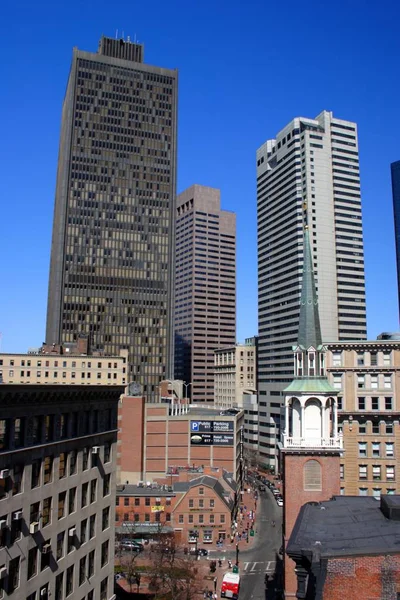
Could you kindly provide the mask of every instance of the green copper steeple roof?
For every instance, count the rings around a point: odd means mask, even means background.
[[[303,250],[304,256],[304,262],[300,306],[299,326],[298,335],[298,345],[307,349],[311,346],[317,349],[322,344],[322,340],[319,315],[318,306],[318,301],[315,284],[312,255],[311,250],[308,227],[306,227],[304,233],[304,246]]]

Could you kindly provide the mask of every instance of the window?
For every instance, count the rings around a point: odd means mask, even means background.
[[[68,435],[68,420],[69,416],[68,413],[64,413],[60,415],[59,428],[59,435],[60,439],[65,439]]]
[[[31,579],[37,572],[37,562],[38,550],[37,546],[29,550],[28,554],[27,579]]]
[[[9,563],[8,580],[8,594],[12,594],[19,586],[20,568],[20,557],[12,558]]]
[[[383,356],[383,362],[384,366],[390,366],[391,364],[391,354],[390,352],[388,353],[384,353]]]
[[[344,480],[344,464],[340,464],[340,479]]]
[[[96,501],[97,485],[97,481],[98,480],[94,479],[90,482],[90,502],[93,503]]]
[[[357,379],[358,383],[358,388],[364,388],[365,386],[365,376],[363,375],[358,375]]]
[[[204,516],[203,514],[199,514],[198,517],[199,521],[197,521],[201,524],[205,523],[204,522]]]
[[[391,465],[387,465],[386,468],[386,479],[391,481],[395,480],[395,466]]]
[[[376,375],[372,375],[370,376],[371,384],[371,389],[378,389],[378,376]]]
[[[385,409],[388,410],[392,410],[393,406],[393,404],[392,397],[385,397]]]
[[[345,489],[346,488],[342,487],[340,489],[340,495],[345,495]]]
[[[364,480],[368,479],[367,466],[368,465],[359,465],[359,478],[360,480]]]
[[[58,520],[62,519],[65,515],[66,494],[66,493],[65,491],[58,494]]]
[[[366,425],[363,421],[363,423],[359,423],[359,434],[366,434]]]
[[[215,504],[215,503],[214,499],[210,499],[210,508],[214,508]]]
[[[75,505],[76,497],[76,487],[69,489],[69,514],[73,513],[76,509]]]
[[[337,366],[335,367],[341,366],[342,362],[342,353],[340,352],[333,352],[332,355],[333,362],[333,366]]]
[[[336,389],[341,389],[342,385],[342,374],[334,374],[333,377],[333,387]]]
[[[194,506],[194,499],[190,498],[192,499],[189,499],[189,508],[193,508]]]
[[[111,443],[105,443],[104,446],[104,463],[107,463],[111,461]]]
[[[79,568],[79,586],[83,585],[85,581],[86,577],[86,556],[85,556],[80,559]]]
[[[103,542],[101,546],[101,567],[103,567],[108,563],[109,553],[109,542],[108,540],[104,542]]]
[[[81,496],[81,508],[84,508],[88,503],[88,493],[89,483],[87,482],[82,485]]]
[[[62,558],[64,554],[65,531],[58,533],[57,538],[56,558],[58,560]]]
[[[373,471],[373,479],[376,480],[381,480],[381,466],[379,465],[373,465],[372,469]]]
[[[377,364],[377,353],[375,352],[371,352],[370,355],[370,362],[371,366],[376,366]]]
[[[320,463],[316,460],[312,459],[307,461],[304,466],[303,474],[304,480],[304,490],[306,491],[321,490],[322,480],[321,471],[321,467]]]
[[[89,525],[89,539],[92,539],[95,535],[96,516],[95,514],[94,514],[90,516]]]
[[[392,381],[391,383],[392,378],[390,374],[386,375],[384,375],[384,388],[387,389],[391,389],[392,387]]]
[[[48,442],[53,441],[54,435],[54,415],[46,415],[44,419],[45,427],[45,442]]]
[[[124,506],[129,506],[129,497],[125,497],[124,500]]]
[[[184,522],[184,516],[183,514],[179,514],[178,520],[179,524],[183,524]]]
[[[204,508],[204,499],[199,499],[199,508]]]
[[[372,433],[375,434],[379,434],[380,432],[380,423],[378,422],[372,422]]]
[[[6,419],[0,419],[0,451],[3,450],[7,449],[9,444],[9,421]]]
[[[88,448],[84,448],[82,454],[82,468],[83,470],[87,470],[88,469],[89,457],[89,450]]]
[[[149,513],[145,513],[145,522],[150,522],[150,515]]]
[[[372,456],[375,457],[379,457],[380,455],[380,443],[378,442],[372,442]]]
[[[225,522],[225,516],[224,514],[220,514],[220,524],[224,524]]]
[[[209,520],[210,524],[213,524],[215,520],[215,516],[214,514],[210,514],[209,517],[210,517]]]
[[[15,519],[15,512],[12,513],[11,525],[10,540],[11,544],[15,543],[14,542],[22,537],[22,519]]]
[[[364,366],[364,355],[363,353],[361,354],[357,354],[357,365],[360,366]]]
[[[365,397],[359,397],[358,400],[358,409],[361,410],[365,410]]]
[[[44,527],[51,523],[51,517],[52,501],[52,497],[49,497],[43,500],[42,515],[42,526]]]
[[[378,498],[380,498],[381,494],[381,488],[373,488],[372,493],[373,497]]]
[[[129,521],[129,513],[124,513],[123,516],[123,520],[126,521],[124,522]]]
[[[377,397],[373,397],[372,396],[371,401],[372,410],[379,410],[379,398]]]
[[[16,418],[14,421],[14,447],[16,448],[20,448],[23,446],[24,442],[24,431],[25,419],[23,418]]]
[[[53,461],[53,457],[49,456],[44,458],[44,484],[48,484],[52,481]]]
[[[74,450],[70,452],[69,457],[69,475],[71,476],[75,474],[77,470],[77,451]]]
[[[80,541],[81,545],[85,543],[87,539],[87,524],[88,520],[86,519],[85,519],[81,521],[81,532]]]
[[[392,495],[396,494],[396,489],[394,488],[387,488],[387,493],[388,495]]]
[[[24,469],[24,465],[22,464],[15,464],[13,468],[12,489],[12,495],[14,496],[22,492],[22,485]]]
[[[107,591],[108,583],[108,579],[107,577],[101,581],[100,588],[100,600],[107,600]]]
[[[358,455],[361,457],[366,457],[367,455],[367,443],[365,442],[358,442]]]
[[[95,554],[95,550],[94,550],[90,552],[88,556],[88,578],[90,578],[94,573],[94,566]]]
[[[67,568],[66,575],[66,596],[69,596],[73,591],[73,583],[74,569],[74,565],[71,565],[71,566]]]
[[[38,460],[33,460],[31,466],[31,487],[32,489],[39,486],[40,484],[41,459],[36,459]]]
[[[368,494],[368,488],[362,487],[360,488],[359,489],[359,496],[367,496]]]
[[[199,489],[199,495],[204,495],[204,489],[205,488],[201,487]]]
[[[60,452],[59,461],[59,478],[61,479],[65,477],[66,475],[67,453],[65,452],[61,453]]]
[[[385,424],[385,431],[387,435],[393,435],[393,423],[389,422],[388,422],[386,423]]]
[[[189,514],[188,517],[188,522],[189,524],[193,524],[194,520],[194,516],[193,514]]]
[[[145,500],[145,506],[150,506],[150,498],[146,497]]]
[[[136,506],[140,506],[140,498],[135,498],[134,501],[134,505]]]
[[[386,456],[389,457],[393,457],[394,455],[394,443],[392,442],[386,442]]]
[[[104,477],[103,484],[103,497],[104,497],[110,494],[110,486],[111,476],[110,474],[106,474]]]
[[[140,515],[135,513],[134,516],[134,520],[135,522],[139,522],[140,520]]]
[[[110,510],[109,507],[107,507],[103,509],[102,514],[102,531],[103,531],[109,527],[109,514]]]

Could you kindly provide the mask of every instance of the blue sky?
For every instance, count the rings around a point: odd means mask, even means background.
[[[2,92],[0,96],[1,133],[0,156],[0,246],[1,274],[0,313],[1,351],[24,351],[30,346],[39,346],[44,339],[48,273],[61,107],[67,79],[73,46],[95,52],[101,33],[115,37],[116,30],[145,43],[145,62],[179,69],[180,86],[179,107],[178,191],[194,183],[220,187],[223,208],[237,212],[238,264],[238,340],[257,332],[257,295],[255,149],[296,116],[314,117],[323,109],[332,110],[337,117],[358,122],[359,131],[367,287],[368,336],[373,339],[379,332],[398,329],[397,287],[389,162],[400,159],[399,81],[400,41],[398,30],[400,3],[390,0],[337,0],[331,3],[310,0],[278,2],[263,0],[191,0],[154,0],[146,3],[133,1],[73,0],[65,3],[24,0],[3,5],[0,38]]]

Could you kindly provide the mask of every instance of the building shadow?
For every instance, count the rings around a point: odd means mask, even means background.
[[[283,558],[280,554],[276,553],[275,558],[275,568],[274,573],[270,574],[266,574],[265,579],[265,600],[284,600],[283,591]]]

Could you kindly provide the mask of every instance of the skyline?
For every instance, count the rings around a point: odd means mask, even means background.
[[[307,8],[318,8],[319,21],[303,20],[300,39],[297,18],[290,10],[294,2],[267,10],[261,1],[245,7],[224,2],[217,8],[209,1],[197,7],[174,1],[171,12],[159,1],[150,10],[142,6],[133,10],[123,1],[108,14],[102,1],[93,16],[89,6],[80,8],[80,20],[75,20],[73,9],[63,18],[64,30],[56,28],[61,14],[56,7],[49,13],[45,2],[34,8],[24,1],[22,15],[9,5],[5,19],[18,25],[4,32],[0,44],[9,51],[9,61],[1,67],[4,81],[9,82],[0,101],[4,118],[1,155],[4,171],[2,182],[3,212],[1,242],[3,292],[0,303],[1,352],[22,352],[44,341],[52,223],[61,111],[73,46],[95,52],[101,32],[111,36],[121,21],[126,24],[125,31],[145,42],[145,62],[179,70],[178,155],[178,192],[195,183],[221,189],[222,209],[237,213],[237,342],[257,334],[256,178],[256,148],[276,135],[286,122],[298,116],[313,117],[323,110],[332,110],[339,119],[353,120],[358,124],[365,252],[368,338],[373,340],[381,331],[398,331],[397,283],[390,173],[390,163],[400,159],[396,96],[398,85],[390,76],[395,71],[399,48],[395,27],[400,9],[391,5],[382,15],[377,7],[356,1],[343,18],[339,6],[335,14],[314,2],[307,2]],[[370,28],[373,27],[375,44],[371,44]],[[304,65],[313,70],[309,79]]]

